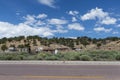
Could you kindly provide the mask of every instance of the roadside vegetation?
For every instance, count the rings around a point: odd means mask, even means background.
[[[27,53],[1,53],[0,56],[0,60],[53,60],[66,61],[64,60],[69,61],[120,61],[120,52],[118,51],[83,51],[79,52],[74,52],[60,53],[56,54],[46,53],[40,53],[32,55]]]
[[[97,39],[95,38],[91,38],[86,36],[74,38],[59,38],[55,37],[51,38],[46,38],[40,37],[36,35],[37,36],[26,36],[28,37],[23,36],[7,38],[4,38],[0,39],[0,60],[59,60],[61,61],[63,60],[72,61],[70,60],[74,61],[78,60],[79,61],[120,61],[120,38],[118,37],[113,37],[101,38]],[[37,46],[43,46],[51,48],[54,48],[55,45],[62,46],[60,45],[67,47],[72,51],[68,52],[64,52],[56,54],[48,53],[42,53],[44,52],[38,53],[30,52],[31,50],[32,52],[32,48],[35,48]],[[11,47],[17,49],[21,49],[19,50],[26,48],[30,50],[26,53],[21,52],[21,53],[16,52],[12,53],[6,53],[7,50],[9,52],[9,50]],[[75,49],[80,49],[79,52],[71,52],[73,51],[77,50]],[[108,51],[101,51],[103,50],[110,50]],[[51,46],[52,45],[54,46]],[[102,49],[103,48],[105,49]],[[115,51],[112,51],[113,50]]]

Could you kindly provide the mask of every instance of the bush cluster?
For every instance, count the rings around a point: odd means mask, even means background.
[[[120,61],[120,52],[118,51],[82,51],[80,52],[74,52],[60,53],[56,54],[46,53],[40,53],[32,55],[27,53],[0,53],[0,60],[62,60],[73,61],[77,60],[78,61]]]

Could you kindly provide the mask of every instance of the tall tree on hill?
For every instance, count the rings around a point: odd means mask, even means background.
[[[76,45],[79,45],[79,41],[80,40],[76,39]]]
[[[82,44],[86,47],[88,44],[89,46],[89,42],[85,40],[82,40],[81,43]]]
[[[101,43],[97,43],[97,46],[99,49],[102,44]]]
[[[37,46],[37,42],[34,38],[33,40],[33,45],[36,46]]]
[[[1,48],[1,50],[5,51],[6,50],[9,48],[5,45],[2,45]]]
[[[72,50],[74,47],[74,42],[75,41],[71,40],[68,45]]]
[[[85,47],[90,44],[89,43],[89,42],[87,38],[85,37],[84,37],[80,39],[81,45],[82,43]]]

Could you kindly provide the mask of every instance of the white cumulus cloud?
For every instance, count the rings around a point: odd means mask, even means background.
[[[25,24],[33,25],[36,21],[35,16],[33,15],[28,15],[24,17],[25,21],[26,19]]]
[[[51,19],[47,19],[46,20],[47,15],[43,14],[39,14],[39,15],[35,16],[37,15],[29,15],[22,17],[26,20],[25,21],[17,24],[13,24],[8,22],[4,22],[0,21],[0,38],[7,37],[21,36],[21,35],[25,36],[34,35],[38,35],[42,37],[49,37],[54,36],[55,33],[65,33],[68,31],[63,27],[61,26],[67,23],[67,22],[66,20],[58,19],[53,19],[55,18]],[[39,16],[39,18],[37,17]],[[43,19],[44,17],[45,19]],[[49,20],[49,22],[47,21]]]
[[[96,9],[92,9],[87,13],[82,16],[81,17],[82,20],[92,20],[97,18],[101,19],[109,15],[108,14],[108,13],[103,11],[101,8],[94,8]]]
[[[120,24],[118,24],[117,27],[120,27]]]
[[[94,8],[96,9],[92,9],[87,13],[82,16],[81,15],[81,20],[85,21],[86,20],[94,20],[98,19],[101,24],[107,24],[105,25],[115,24],[117,20],[116,18],[110,17],[110,16],[108,12],[104,12],[103,9],[99,8]]]
[[[112,31],[111,27],[110,29],[107,29],[103,27],[98,27],[93,29],[95,30],[93,31],[99,32],[103,32],[101,31],[106,32],[111,32]]]
[[[76,22],[77,21],[76,17],[72,17],[72,22]]]
[[[57,30],[56,31],[56,32],[63,33],[67,33],[69,31],[65,29],[64,28],[62,25],[56,25]]]
[[[44,14],[40,14],[35,18],[38,18],[42,19],[47,18],[47,15],[43,13]]]
[[[76,30],[83,31],[85,29],[81,24],[77,23],[71,23],[73,24],[69,24],[68,27],[68,28],[72,30]]]
[[[58,25],[66,24],[67,22],[67,20],[60,19],[54,18],[49,20],[48,19],[49,24]]]
[[[69,11],[68,14],[74,16],[80,13],[77,11]]]
[[[115,31],[111,34],[119,34],[119,32],[117,31]]]
[[[114,18],[107,17],[103,19],[101,23],[104,24],[108,25],[111,24],[115,24],[117,20]]]
[[[41,4],[54,8],[55,8],[55,4],[54,6],[55,3],[55,0],[38,0]]]
[[[46,27],[32,27],[26,24],[22,23],[21,23],[17,25],[12,24],[7,22],[0,22],[0,35],[1,39],[3,37],[11,37],[23,35],[25,36],[34,35],[38,35],[44,37],[53,36],[53,34],[52,30]]]

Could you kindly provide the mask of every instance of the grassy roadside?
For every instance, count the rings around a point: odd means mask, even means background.
[[[74,52],[60,53],[56,54],[44,53],[40,53],[32,55],[27,53],[1,53],[0,56],[0,60],[52,60],[61,61],[65,60],[70,61],[120,61],[120,51],[82,51],[80,52]]]

